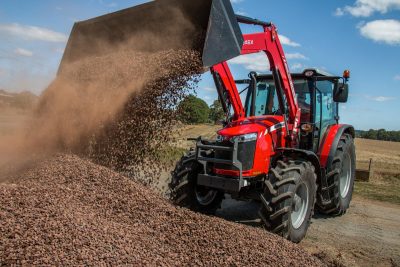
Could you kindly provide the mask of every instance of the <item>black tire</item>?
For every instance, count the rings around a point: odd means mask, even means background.
[[[271,170],[269,177],[265,182],[265,188],[263,194],[261,194],[261,207],[259,214],[267,230],[279,235],[293,242],[297,243],[301,241],[304,237],[310,224],[310,221],[313,215],[316,196],[316,191],[317,187],[315,170],[313,165],[306,161],[296,160],[286,163],[282,161],[278,161],[277,166]],[[298,206],[296,207],[298,197],[297,193],[306,187],[306,192],[303,196],[307,195],[308,199],[301,208],[304,212],[300,218],[296,221],[292,220],[298,212]]]
[[[345,214],[351,202],[354,185],[355,175],[355,167],[356,158],[354,141],[352,136],[348,134],[343,134],[339,141],[331,167],[327,172],[327,180],[328,186],[322,189],[321,194],[324,190],[329,192],[330,199],[322,203],[318,203],[318,209],[321,213],[330,215],[339,216]],[[349,180],[345,182],[340,178],[347,174],[349,175]],[[322,200],[322,195],[319,199]],[[347,190],[343,189],[347,188]]]
[[[172,174],[171,182],[169,185],[171,201],[178,206],[185,207],[194,211],[210,215],[214,215],[217,209],[219,209],[224,198],[224,193],[221,191],[197,185],[197,174],[202,171],[201,166],[195,159],[195,153],[191,150],[187,155],[183,156],[176,166]],[[213,192],[208,200],[203,202],[199,200],[199,195],[204,194],[206,197],[209,192]]]

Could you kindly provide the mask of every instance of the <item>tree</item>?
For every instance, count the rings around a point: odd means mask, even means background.
[[[377,133],[377,140],[388,140],[388,135],[385,129],[379,129]]]
[[[386,131],[385,129],[373,130],[375,129],[371,129],[367,131],[358,130],[357,133],[357,137],[368,139],[379,140],[389,141],[400,142],[400,131]]]
[[[215,100],[211,106],[210,109],[209,119],[213,122],[216,123],[224,119],[225,115],[224,111],[223,110],[222,106],[219,100]]]
[[[206,102],[199,98],[193,95],[189,95],[179,104],[178,108],[178,112],[180,120],[185,123],[192,124],[205,123],[208,121],[210,110]]]
[[[373,129],[371,129],[367,131],[363,137],[363,138],[376,140],[377,138],[377,131]]]

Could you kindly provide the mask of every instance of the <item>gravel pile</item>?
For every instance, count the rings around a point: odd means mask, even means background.
[[[98,266],[107,264],[112,265],[155,266],[184,266],[190,265],[205,266],[321,266],[321,262],[298,247],[298,246],[262,230],[225,221],[221,219],[193,213],[187,210],[175,207],[144,186],[108,169],[71,155],[58,155],[51,159],[38,163],[36,167],[26,171],[11,182],[0,184],[0,265],[84,265]]]

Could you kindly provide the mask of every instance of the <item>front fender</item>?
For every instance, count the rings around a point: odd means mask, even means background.
[[[320,161],[317,155],[312,151],[299,149],[289,148],[278,148],[276,152],[280,152],[283,156],[286,156],[292,158],[300,157],[310,162],[315,168],[315,172],[317,175],[317,183],[320,184],[321,179],[325,176],[321,167]]]

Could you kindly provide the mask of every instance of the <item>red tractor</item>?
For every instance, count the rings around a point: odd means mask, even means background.
[[[204,69],[210,69],[226,116],[225,127],[219,131],[217,140],[209,141],[198,137],[195,149],[181,159],[174,170],[170,184],[171,198],[177,204],[204,213],[213,214],[220,206],[226,193],[236,199],[243,200],[253,199],[261,202],[259,214],[267,229],[294,242],[299,242],[305,235],[315,208],[326,214],[343,215],[348,208],[352,195],[355,172],[354,128],[349,125],[339,124],[338,103],[346,102],[348,97],[348,70],[342,77],[329,75],[310,69],[298,74],[290,74],[286,59],[275,26],[270,23],[235,15],[230,0],[158,0],[74,24],[59,70],[60,73],[69,64],[87,57],[109,54],[129,44],[132,50],[150,52],[175,49],[196,50],[201,55]],[[263,75],[251,72],[248,79],[235,81],[226,62],[234,57],[263,51],[270,65],[271,74]],[[262,27],[262,32],[242,35],[239,22]],[[243,103],[236,83],[248,85]]]
[[[345,71],[343,77],[329,75],[311,68],[297,74],[290,74],[286,59],[275,26],[271,23],[261,21],[237,15],[237,22],[261,26],[263,31],[258,33],[244,34],[241,55],[264,52],[269,61],[271,74],[265,75],[251,72],[248,79],[235,81],[225,60],[210,67],[226,118],[223,129],[219,130],[217,140],[205,140],[200,137],[196,140],[196,147],[181,159],[172,173],[170,186],[172,202],[192,210],[213,215],[220,206],[226,193],[236,200],[256,200],[261,202],[259,216],[267,229],[294,242],[300,242],[306,233],[315,209],[328,215],[342,215],[348,209],[352,196],[355,173],[355,149],[354,142],[355,132],[352,126],[339,123],[339,103],[347,102],[349,72]],[[248,84],[247,88],[241,92],[246,94],[243,102],[237,88],[237,84]]]

